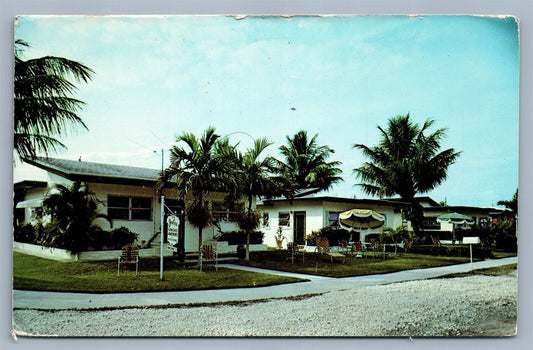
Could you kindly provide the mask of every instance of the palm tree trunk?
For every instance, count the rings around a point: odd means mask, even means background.
[[[250,257],[249,253],[250,249],[250,232],[247,228],[247,235],[246,248],[245,261],[250,261]],[[251,213],[252,208],[252,196],[248,196],[248,213]]]
[[[202,233],[203,229],[201,228],[199,228],[199,235],[198,252],[198,265],[201,269],[202,263],[202,253],[203,231]]]

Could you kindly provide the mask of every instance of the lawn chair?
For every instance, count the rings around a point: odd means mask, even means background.
[[[128,244],[122,248],[122,250],[121,254],[118,258],[118,274],[120,277],[121,265],[128,264],[135,264],[136,268],[136,276],[138,275],[139,271],[139,250],[136,246],[132,244]]]
[[[292,265],[294,262],[294,258],[300,255],[302,256],[302,262],[305,263],[305,258],[304,251],[300,249],[300,247],[294,242],[288,242],[287,245],[287,249],[289,253],[291,256],[291,261]]]
[[[364,248],[361,242],[354,242],[352,245],[352,252],[355,252],[357,258],[360,258],[364,256]]]
[[[217,270],[218,272],[218,254],[216,244],[209,244],[203,243],[201,252],[202,258],[200,259],[201,263],[205,260],[206,261],[214,262],[216,272]],[[201,264],[200,266],[200,272],[202,269],[202,265]]]
[[[331,252],[330,249],[329,244],[329,240],[325,237],[318,237],[317,240],[317,252],[321,254],[325,254],[329,256],[332,263],[334,258],[341,259],[343,260],[343,263],[345,263],[346,255],[342,254],[338,252]]]

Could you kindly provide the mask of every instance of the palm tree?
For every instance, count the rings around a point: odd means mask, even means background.
[[[87,185],[76,180],[70,188],[60,184],[55,184],[55,191],[47,195],[43,202],[44,213],[51,216],[51,220],[47,227],[50,234],[48,240],[50,245],[55,246],[62,245],[73,253],[77,253],[87,248],[89,241],[89,237],[91,226],[94,220],[98,218],[103,218],[107,220],[112,228],[112,223],[107,215],[98,213],[97,206],[99,202],[93,192],[89,190]]]
[[[417,236],[421,235],[421,221],[423,217],[423,211],[421,205],[415,200],[415,196],[420,193],[426,193],[439,185],[446,179],[448,167],[456,161],[460,154],[452,148],[440,151],[440,142],[446,135],[446,129],[442,128],[428,134],[428,130],[433,126],[435,120],[427,120],[421,127],[411,121],[409,114],[395,117],[389,120],[387,129],[378,127],[381,133],[381,140],[377,146],[371,147],[361,144],[356,144],[352,147],[359,149],[370,160],[354,170],[357,176],[363,182],[358,184],[366,194],[381,197],[398,195],[405,201],[411,203],[411,210],[407,211],[407,219],[409,219]]]
[[[306,131],[300,130],[292,138],[286,135],[287,145],[280,146],[280,153],[286,158],[284,162],[278,160],[279,173],[293,183],[296,189],[314,188],[314,187],[326,190],[330,189],[336,182],[343,181],[340,175],[342,171],[338,166],[342,163],[338,161],[327,162],[327,160],[334,151],[327,145],[317,146],[317,140],[318,134],[314,135],[309,141]]]
[[[47,154],[67,147],[56,138],[65,134],[67,127],[80,127],[87,130],[87,127],[78,114],[84,102],[71,97],[77,88],[69,79],[73,79],[77,82],[88,82],[92,77],[94,71],[81,63],[60,57],[48,56],[26,60],[22,59],[23,47],[29,47],[27,43],[18,39],[15,43],[14,92],[14,150],[20,159],[33,158],[40,152]]]
[[[233,187],[228,183],[233,180],[231,175],[236,166],[227,142],[222,142],[219,135],[215,134],[215,128],[209,126],[199,140],[193,133],[184,133],[176,138],[177,143],[181,142],[185,143],[185,147],[174,145],[170,151],[170,165],[161,174],[158,187],[161,192],[165,185],[173,181],[181,200],[192,194],[193,202],[185,209],[185,215],[190,224],[199,229],[198,253],[198,262],[201,263],[201,250],[203,239],[203,229],[214,222],[207,197],[211,192],[220,190],[225,191]]]
[[[247,235],[246,246],[246,254],[245,259],[249,261],[249,256],[250,234],[259,226],[260,218],[259,213],[252,208],[253,200],[253,196],[263,196],[267,198],[279,193],[280,185],[276,178],[272,176],[276,169],[275,165],[276,163],[274,158],[267,156],[261,159],[262,154],[266,148],[273,144],[265,138],[254,140],[254,146],[246,151],[243,155],[238,153],[237,156],[239,167],[236,174],[237,180],[239,187],[238,193],[243,195],[246,199],[246,207],[238,222],[239,226]]]
[[[511,200],[501,200],[496,203],[499,205],[501,205],[507,208],[512,211],[515,216],[518,214],[518,189],[517,189]]]

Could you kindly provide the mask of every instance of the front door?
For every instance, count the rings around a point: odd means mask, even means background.
[[[294,212],[294,242],[297,244],[304,244],[305,242],[305,232],[306,212],[304,211],[296,211],[298,212]]]

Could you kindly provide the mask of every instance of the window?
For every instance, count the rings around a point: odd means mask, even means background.
[[[262,226],[265,227],[269,227],[269,213],[265,212],[264,211],[262,218]]]
[[[238,220],[238,216],[243,210],[243,203],[236,203],[231,206],[227,206],[226,204],[219,202],[212,202],[212,208],[213,216],[217,221],[228,222],[235,222]]]
[[[278,219],[278,226],[290,226],[290,213],[288,212],[279,212]]]
[[[152,220],[152,198],[148,197],[139,197],[117,196],[108,196],[108,215],[110,219],[125,220],[139,220],[148,221]]]
[[[330,227],[334,227],[335,228],[340,227],[338,220],[340,212],[329,212],[328,215],[328,222]]]

